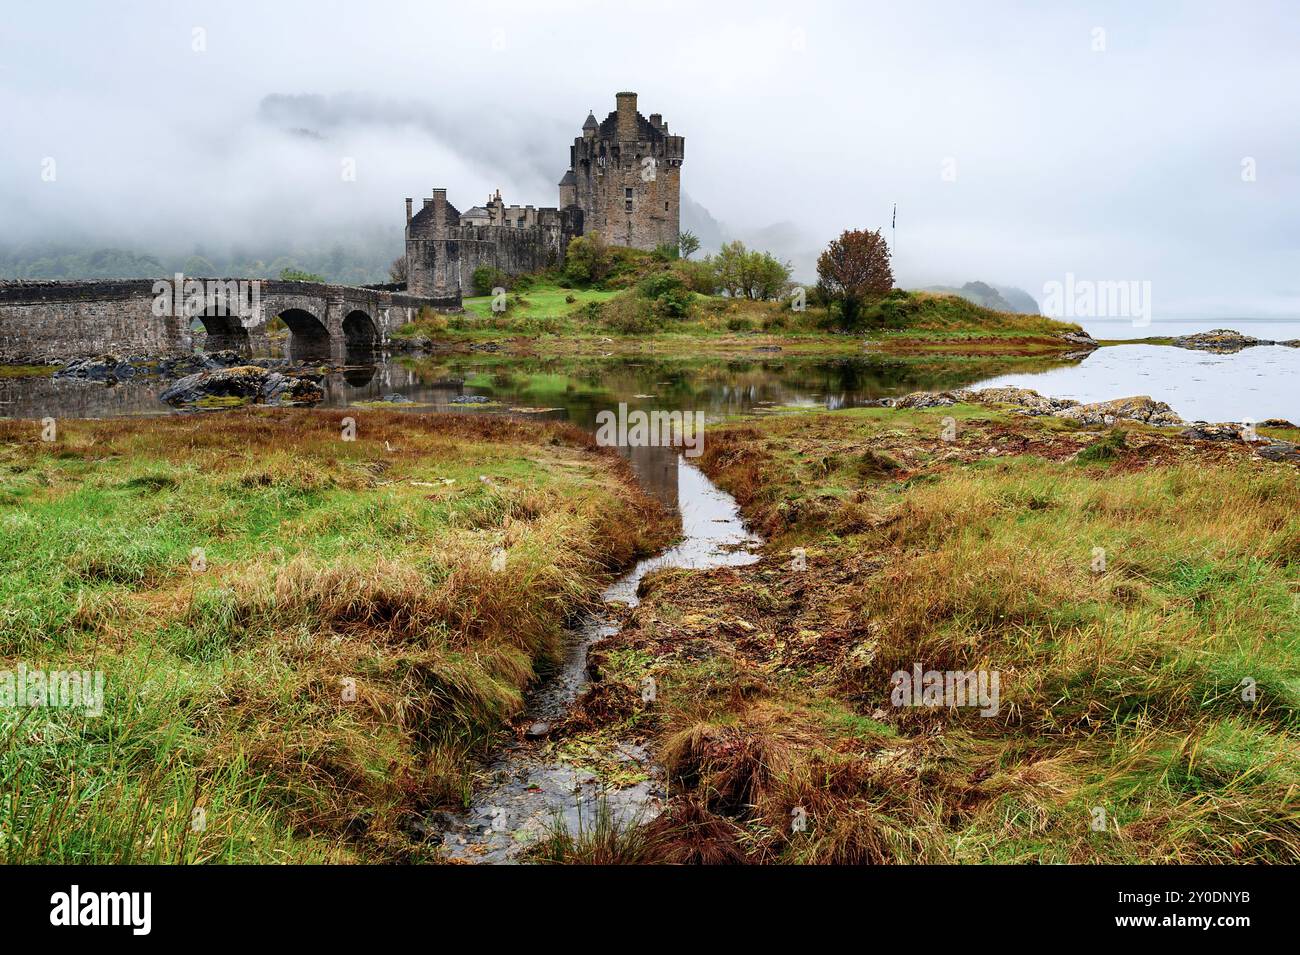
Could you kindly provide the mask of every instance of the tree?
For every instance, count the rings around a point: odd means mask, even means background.
[[[677,246],[682,259],[689,259],[691,255],[700,249],[701,244],[699,239],[690,229],[679,233]]]
[[[389,267],[389,277],[391,283],[398,284],[405,284],[408,280],[407,257],[403,254],[395,259]]]
[[[775,299],[783,294],[790,281],[791,267],[788,263],[782,263],[768,253],[748,250],[741,241],[737,240],[723,245],[713,262],[718,285],[732,297],[742,297],[755,300]]]
[[[279,276],[282,281],[296,281],[326,284],[326,280],[323,276],[296,268],[291,267],[287,267],[282,269]]]
[[[880,231],[847,230],[837,239],[833,240],[819,258],[817,268],[820,284],[829,299],[840,304],[841,312],[845,325],[850,328],[855,327],[860,320],[863,303],[869,300],[889,293],[894,286],[888,246]]]

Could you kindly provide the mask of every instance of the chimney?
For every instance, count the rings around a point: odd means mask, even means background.
[[[619,142],[633,142],[638,139],[637,118],[637,94],[633,92],[621,92],[616,94],[617,118],[617,133]]]
[[[406,220],[409,225],[412,218],[413,199],[408,197],[405,201],[406,209]]]
[[[650,115],[649,120],[650,123],[654,128],[658,129],[662,127],[662,115],[657,113]]]

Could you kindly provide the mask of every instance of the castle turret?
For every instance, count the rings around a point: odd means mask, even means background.
[[[617,136],[619,142],[633,142],[637,140],[638,127],[637,96],[636,92],[621,92],[616,94]]]
[[[600,233],[609,243],[645,249],[676,243],[680,220],[680,167],[684,158],[684,137],[670,135],[661,114],[656,113],[648,120],[637,111],[637,93],[628,91],[615,94],[615,109],[602,123],[589,116],[571,149],[572,199],[582,212],[583,233]],[[560,183],[562,208],[569,204],[568,174]]]

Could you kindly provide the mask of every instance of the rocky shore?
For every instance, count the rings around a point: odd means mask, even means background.
[[[878,406],[906,409],[939,407],[961,403],[971,403],[1010,406],[1015,413],[1033,416],[1047,415],[1075,422],[1086,427],[1109,427],[1124,421],[1164,428],[1181,428],[1180,434],[1193,440],[1244,442],[1253,445],[1256,453],[1271,460],[1300,460],[1300,450],[1295,443],[1259,436],[1253,423],[1185,421],[1167,404],[1146,396],[1134,396],[1084,404],[1070,399],[1050,398],[1030,389],[1008,388],[963,389],[941,392],[916,392],[897,398],[881,399]],[[1275,427],[1293,427],[1290,423],[1275,418],[1260,425]]]

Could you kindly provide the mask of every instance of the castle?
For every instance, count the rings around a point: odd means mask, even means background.
[[[684,137],[669,134],[668,127],[657,112],[647,119],[638,112],[636,92],[616,93],[616,109],[601,123],[590,113],[570,148],[570,166],[559,183],[558,207],[506,206],[498,190],[486,203],[461,213],[447,199],[446,188],[436,188],[413,215],[413,199],[406,198],[406,239],[407,293],[434,297],[473,293],[472,275],[481,266],[492,266],[509,275],[535,271],[562,262],[569,240],[578,236],[598,234],[609,244],[645,249],[678,242],[680,215],[680,169],[684,156]]]

